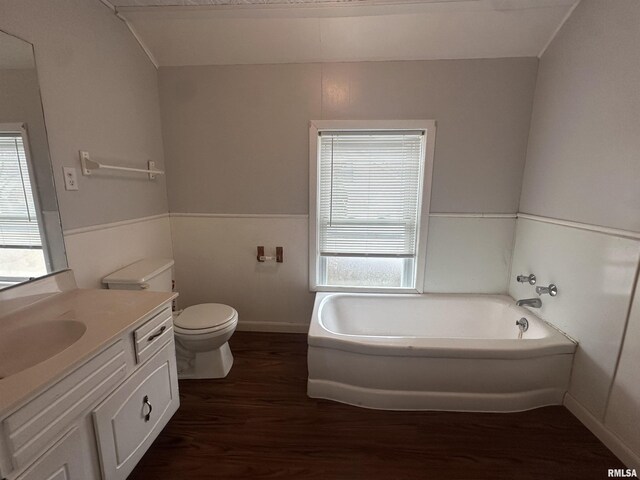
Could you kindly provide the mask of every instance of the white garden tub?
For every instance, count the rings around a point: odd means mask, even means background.
[[[543,406],[561,404],[568,385],[576,343],[506,296],[438,294],[410,295],[317,293],[308,338],[308,395],[371,408],[401,410],[439,410],[504,412],[525,410]],[[520,337],[516,321],[524,317],[529,321],[529,329]]]

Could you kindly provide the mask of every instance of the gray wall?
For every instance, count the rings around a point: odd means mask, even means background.
[[[435,119],[438,123],[431,210],[435,212],[464,212],[513,213],[517,212],[538,60],[522,59],[217,66],[161,68],[159,72],[163,135],[167,162],[170,212],[186,214],[228,214],[222,217],[215,215],[186,215],[171,218],[176,281],[181,307],[204,302],[228,303],[238,309],[241,327],[307,331],[314,299],[308,288],[308,181],[309,175],[308,126],[311,119]],[[515,224],[514,219],[436,218],[429,221],[426,284],[429,291],[505,293]],[[277,245],[285,247],[284,265],[257,264],[255,257],[256,245],[264,245],[269,253]]]
[[[512,213],[517,212],[538,59],[510,59],[233,66],[170,67],[160,69],[160,91],[163,133],[167,160],[170,210],[174,212],[205,213],[272,213],[295,214],[308,213],[308,120],[316,119],[437,119],[438,125],[431,212],[479,212]]]
[[[61,166],[65,165],[79,167],[78,150],[87,150],[97,159],[117,161],[143,166],[148,158],[157,161],[159,168],[163,166],[163,155],[156,71],[124,24],[106,7],[97,0],[3,0],[0,4],[0,29],[33,43],[43,100],[46,124],[63,225],[67,229],[140,217],[167,212],[165,178],[150,183],[144,176],[110,176],[80,177],[78,192],[66,192],[63,187]]]
[[[520,210],[524,212],[604,226],[640,231],[640,3],[636,0],[616,0],[615,2],[583,1],[568,20],[542,58],[540,63]]]

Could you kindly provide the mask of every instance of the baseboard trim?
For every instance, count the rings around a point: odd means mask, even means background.
[[[309,328],[309,324],[298,324],[283,322],[277,322],[239,321],[236,330],[241,331],[267,332],[280,333],[307,333]]]
[[[640,457],[633,452],[616,434],[612,432],[573,397],[567,393],[564,398],[564,406],[579,420],[608,448],[629,468],[640,470]]]

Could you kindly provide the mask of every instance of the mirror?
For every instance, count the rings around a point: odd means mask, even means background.
[[[0,31],[0,290],[68,267],[49,152],[39,86],[32,44]]]

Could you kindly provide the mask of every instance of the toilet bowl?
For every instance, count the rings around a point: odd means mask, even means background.
[[[174,314],[174,332],[176,343],[176,355],[179,378],[224,378],[229,372],[233,363],[233,357],[228,342],[235,330],[238,322],[238,313],[233,307],[217,303],[206,303],[188,307],[180,313]],[[148,258],[139,261],[113,273],[102,280],[111,289],[143,290],[172,292],[172,276],[171,271],[174,261],[170,259]]]
[[[177,349],[178,371],[180,378],[221,378],[227,375],[233,363],[233,358],[228,342],[237,327],[238,315],[235,309],[223,304],[212,303],[195,305],[187,308],[179,315],[174,318],[174,332],[177,343]]]

